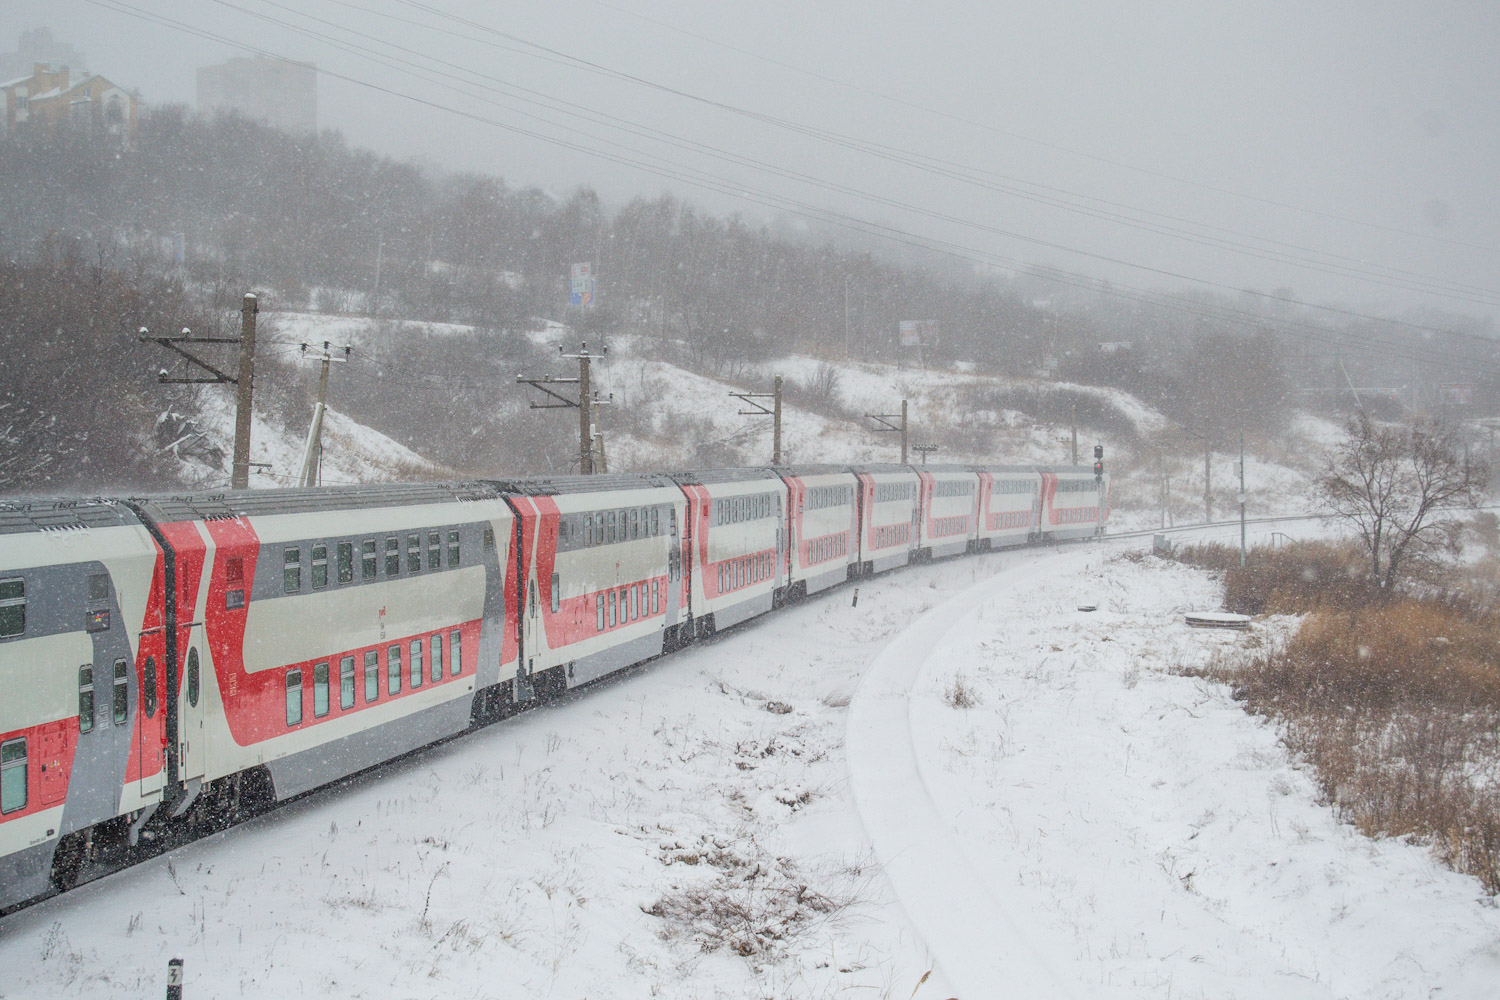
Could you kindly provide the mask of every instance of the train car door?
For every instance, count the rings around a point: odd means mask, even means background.
[[[136,720],[137,791],[144,798],[160,792],[165,783],[164,750],[164,710],[160,703],[165,671],[163,630],[160,626],[142,631],[139,638],[140,666]]]
[[[675,504],[668,504],[667,509],[668,548],[667,561],[668,565],[664,622],[668,625],[675,625],[679,620],[681,605],[681,588],[678,584],[681,577],[682,550]]]
[[[187,781],[204,776],[206,769],[206,746],[204,740],[204,698],[203,694],[204,666],[202,650],[206,645],[203,623],[195,623],[187,629],[184,643],[183,676],[179,685],[178,702],[178,736],[179,780]]]

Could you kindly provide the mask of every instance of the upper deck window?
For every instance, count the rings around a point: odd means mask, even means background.
[[[19,578],[0,580],[0,638],[21,635],[25,629],[26,604],[24,580]]]

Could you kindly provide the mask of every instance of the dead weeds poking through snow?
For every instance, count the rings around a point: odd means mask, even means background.
[[[945,703],[954,709],[968,709],[976,707],[983,702],[978,691],[968,680],[961,671],[954,675],[945,687],[943,697]]]

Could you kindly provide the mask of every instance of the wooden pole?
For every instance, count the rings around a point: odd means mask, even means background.
[[[903,398],[901,412],[901,455],[900,464],[906,465],[908,461],[908,401]]]
[[[773,466],[780,466],[782,462],[782,408],[783,376],[777,375],[774,379],[773,430]]]
[[[580,368],[579,381],[580,443],[580,467],[582,475],[593,475],[593,444],[592,425],[593,407],[591,403],[590,372],[590,360],[585,345],[579,359]]]

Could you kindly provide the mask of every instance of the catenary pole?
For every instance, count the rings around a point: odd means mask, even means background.
[[[237,401],[232,468],[232,489],[248,489],[250,456],[256,322],[258,310],[257,296],[248,292],[242,299],[242,315],[237,386]]]

